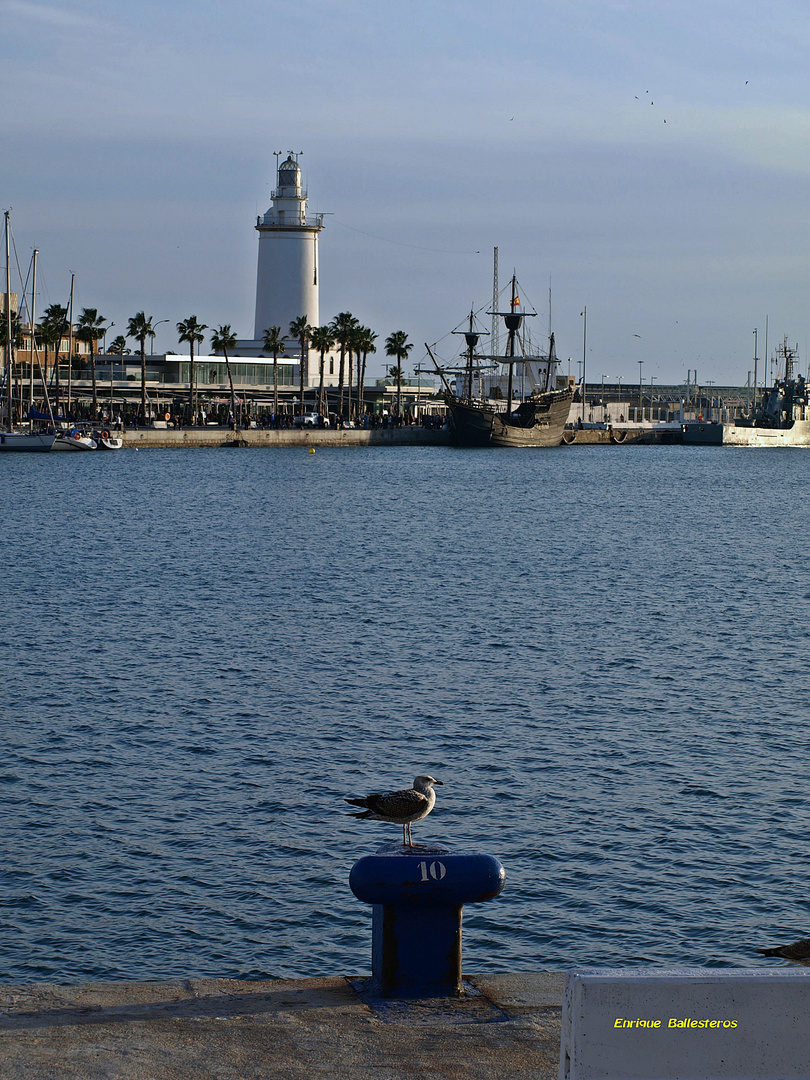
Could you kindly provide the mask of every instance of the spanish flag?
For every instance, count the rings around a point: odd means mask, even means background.
[[[511,304],[514,308],[514,306],[519,306],[520,304],[519,297],[516,296],[516,297],[512,299]]]

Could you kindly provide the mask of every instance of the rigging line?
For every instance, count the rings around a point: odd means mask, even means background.
[[[466,321],[464,318],[453,330],[448,331],[433,343],[430,348],[436,349],[445,339],[449,338],[455,333],[459,332]],[[473,310],[473,317],[478,319],[491,303],[491,299],[481,304],[478,309]],[[503,292],[509,286],[504,286]],[[462,352],[462,356],[465,354]]]
[[[30,280],[32,262],[29,262],[29,266],[25,281],[23,280],[18,252],[16,246],[16,241],[13,232],[10,227],[9,231],[19,280],[21,289],[21,295],[18,295],[18,308],[17,313],[20,320],[22,319],[24,309],[27,316],[29,324],[31,323],[31,313],[27,295],[28,284]]]
[[[18,277],[21,289],[21,294],[18,294],[18,307],[17,314],[19,319],[22,320],[24,310],[30,324],[31,322],[31,310],[28,301],[27,292],[32,270],[33,259],[30,261],[26,277],[24,282],[22,275],[18,252],[16,246],[16,240],[9,224],[9,233],[14,254]]]
[[[411,244],[379,236],[359,229],[335,218],[334,223],[365,236],[398,246],[402,246],[413,249],[441,253],[467,255],[476,254],[480,254],[480,251],[461,250],[438,249]]]

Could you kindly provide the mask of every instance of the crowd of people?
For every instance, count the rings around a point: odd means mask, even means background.
[[[235,422],[230,406],[205,404],[192,411],[186,403],[170,403],[159,408],[148,408],[146,417],[142,417],[140,404],[134,403],[111,409],[108,405],[100,403],[95,413],[89,402],[77,401],[71,404],[70,410],[58,409],[60,419],[76,422],[94,422],[112,430],[135,429],[142,427],[165,426],[177,429],[199,426],[216,426],[245,429],[290,429],[301,426],[301,418],[291,410],[275,413],[270,409],[252,410],[238,410]],[[425,413],[418,418],[409,412],[400,414],[386,410],[380,412],[365,412],[356,418],[330,412],[328,420],[323,414],[317,414],[316,427],[380,429],[412,426],[440,429],[446,424],[446,416],[438,412]]]

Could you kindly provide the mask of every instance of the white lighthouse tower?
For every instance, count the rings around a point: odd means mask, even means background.
[[[272,206],[256,222],[259,239],[254,334],[255,341],[263,341],[265,330],[274,325],[280,326],[284,336],[289,338],[289,324],[303,315],[313,328],[319,325],[318,259],[318,236],[323,227],[323,213],[307,218],[307,191],[302,189],[300,168],[295,155],[291,151],[277,170],[277,186],[272,195]]]

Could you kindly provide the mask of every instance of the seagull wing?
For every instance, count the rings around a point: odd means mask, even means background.
[[[408,816],[417,813],[428,805],[429,800],[425,795],[413,789],[405,790],[378,795],[369,796],[365,801],[366,806],[377,814],[395,818]]]

